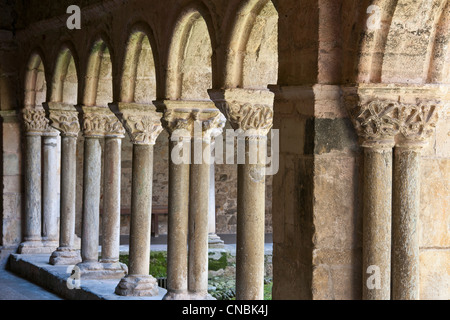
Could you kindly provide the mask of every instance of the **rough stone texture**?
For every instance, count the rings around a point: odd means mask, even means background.
[[[449,64],[449,2],[444,0],[354,1],[240,0],[162,1],[81,1],[83,16],[82,31],[68,31],[65,25],[67,6],[73,3],[67,1],[30,2],[25,8],[21,1],[1,3],[0,15],[0,65],[0,104],[2,111],[37,105],[46,100],[44,70],[48,80],[52,79],[61,43],[72,43],[75,48],[80,84],[85,83],[88,58],[94,42],[102,33],[110,46],[112,68],[103,64],[100,100],[119,101],[122,65],[128,50],[126,45],[137,21],[148,26],[154,56],[155,76],[140,63],[137,88],[149,87],[148,93],[138,88],[136,100],[179,98],[183,92],[179,80],[183,80],[194,100],[205,96],[207,88],[238,88],[250,85],[262,88],[277,81],[285,93],[278,96],[275,108],[275,127],[281,130],[280,171],[273,181],[274,298],[360,298],[362,277],[361,262],[363,161],[341,100],[341,86],[355,86],[356,90],[364,84],[436,86],[433,99],[448,101]],[[449,166],[448,107],[436,125],[436,133],[423,153],[422,162],[419,230],[420,256],[420,298],[449,299],[448,280],[448,178]],[[20,242],[23,234],[20,212],[24,202],[21,190],[22,157],[19,125],[13,129],[3,128],[3,141],[15,141],[3,146],[3,177],[2,244]],[[236,198],[237,172],[234,166],[224,166],[222,173],[217,168],[218,232],[235,232]],[[78,150],[77,209],[77,234],[81,232],[83,138],[79,138]],[[124,145],[122,186],[126,186],[121,203],[125,207],[131,190],[130,149]],[[398,89],[382,95],[378,89],[368,100],[382,98],[411,103],[424,96],[421,91],[409,96]],[[167,176],[155,174],[155,201],[167,202]],[[182,64],[198,81],[198,87],[176,75]],[[381,26],[375,29],[371,23],[378,13],[366,11],[372,3],[380,8]],[[33,49],[41,47],[45,62],[36,61]],[[142,61],[151,61],[147,44],[143,44]],[[275,20],[272,2],[278,14],[278,37],[274,34]],[[172,49],[190,37],[193,41],[177,50]],[[196,65],[191,57],[200,57],[201,65]],[[160,166],[167,170],[167,156]],[[345,247],[336,249],[334,240]],[[271,40],[278,38],[277,50]],[[278,54],[278,59],[272,59],[270,52]],[[157,157],[155,152],[155,168],[159,167]],[[81,95],[72,101],[83,101]],[[124,222],[124,235],[129,230]],[[162,185],[160,195],[156,183]],[[169,149],[162,143],[161,150]],[[17,151],[4,151],[10,147]],[[278,66],[270,65],[278,60]]]

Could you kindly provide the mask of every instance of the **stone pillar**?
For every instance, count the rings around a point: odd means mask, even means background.
[[[189,249],[188,262],[188,290],[192,299],[211,299],[208,293],[208,245],[209,225],[208,221],[209,211],[210,179],[211,169],[211,140],[212,136],[217,130],[221,131],[225,121],[219,111],[212,110],[211,112],[194,113],[194,130],[191,142],[191,154],[189,208],[189,221],[188,244]]]
[[[213,150],[211,155],[210,176],[209,197],[208,218],[209,224],[208,231],[209,233],[208,238],[209,248],[224,248],[224,241],[220,239],[220,238],[216,233],[216,212],[215,189],[215,171],[214,152]],[[215,143],[215,139],[212,140],[212,147]]]
[[[122,279],[115,290],[116,294],[124,296],[156,296],[159,292],[157,281],[153,276],[149,275],[150,255],[152,196],[153,170],[153,148],[159,135],[162,131],[161,120],[161,114],[157,113],[154,106],[148,106],[126,103],[110,104],[111,109],[123,124],[133,144],[132,185],[132,192],[131,209],[129,274]]]
[[[437,104],[420,104],[415,105],[402,103],[390,98],[383,100],[375,97],[400,92],[404,99],[419,100],[408,96],[413,92],[420,92],[420,88],[380,88],[362,89],[367,92],[361,95],[365,101],[353,107],[349,111],[358,133],[363,141],[364,153],[364,195],[363,240],[363,298],[372,300],[391,299],[391,287],[392,289],[392,299],[417,299],[419,294],[419,247],[417,225],[420,204],[420,150],[424,145],[424,140],[432,134],[437,118]],[[392,151],[395,144],[394,163]],[[426,96],[425,90],[422,98]]]
[[[37,109],[25,108],[23,111],[23,117],[25,128],[26,142],[24,180],[25,196],[25,207],[24,240],[19,247],[18,253],[23,254],[29,254],[48,253],[49,248],[43,246],[42,237],[42,222],[41,218],[42,198],[41,164],[42,136],[43,132],[47,131],[48,127],[48,121],[45,117],[45,111],[42,109]]]
[[[101,168],[102,152],[100,140],[108,133],[114,132],[118,132],[123,129],[120,123],[112,113],[107,108],[89,107],[83,107],[83,131],[85,139],[84,146],[84,164],[83,187],[83,205],[82,228],[81,251],[82,262],[78,264],[81,278],[93,278],[97,279],[102,278],[122,278],[127,271],[116,268],[110,269],[107,264],[101,264],[98,259],[99,235],[100,193],[101,183]]]
[[[115,270],[125,276],[127,268],[125,264],[119,263],[120,247],[120,222],[121,208],[120,204],[121,192],[121,144],[124,137],[122,128],[118,126],[112,126],[105,136],[104,155],[104,181],[103,185],[104,195],[102,222],[102,239],[101,262],[104,268],[110,271]]]
[[[373,145],[367,144],[363,145],[364,149],[364,170],[363,205],[363,300],[390,300],[390,294],[391,243],[391,230],[392,180],[392,154],[393,142],[386,141],[385,143],[379,142]]]
[[[52,129],[44,133],[42,137],[43,151],[43,168],[42,181],[43,213],[42,217],[43,221],[42,226],[43,228],[42,233],[44,246],[48,247],[52,252],[58,248],[58,199],[57,172],[58,164],[57,149],[59,133],[56,130]]]
[[[274,94],[268,91],[237,89],[221,91],[210,90],[209,94],[218,108],[224,113],[234,129],[245,139],[245,155],[243,163],[238,164],[238,192],[237,225],[236,280],[236,299],[241,300],[262,300],[264,296],[264,247],[265,225],[265,163],[267,134],[273,125],[273,106]]]
[[[224,119],[213,105],[206,103],[205,108],[201,108],[202,102],[171,102],[165,102],[169,107],[164,116],[163,123],[170,134],[170,151],[171,157],[169,167],[169,208],[168,231],[168,292],[164,298],[168,300],[197,299],[213,299],[208,293],[208,221],[210,170],[211,155],[210,146],[211,136],[216,135],[218,129],[222,130]],[[199,109],[192,108],[193,104]],[[186,244],[189,237],[189,245]]]
[[[419,300],[419,234],[418,225],[420,209],[420,157],[422,150],[427,144],[437,120],[437,105],[414,105],[400,104],[398,108],[402,117],[400,130],[401,134],[397,141],[395,149],[393,196],[392,251],[392,300]]]
[[[78,134],[80,130],[78,115],[73,106],[64,106],[53,103],[49,103],[51,125],[61,132],[61,173],[60,224],[60,228],[59,247],[52,253],[49,263],[55,265],[73,265],[81,262],[80,250],[75,247],[75,229],[76,209],[75,205],[76,201],[76,162],[77,140]]]
[[[362,272],[363,276],[362,291],[363,300],[389,300],[391,288],[390,276],[391,270],[391,242],[392,202],[392,171],[394,139],[398,132],[398,128],[392,119],[394,110],[389,102],[376,100],[354,106],[349,111],[364,150],[363,214],[363,251]]]

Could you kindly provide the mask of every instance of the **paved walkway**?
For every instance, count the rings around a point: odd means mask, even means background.
[[[28,281],[21,278],[6,270],[0,270],[0,300],[62,300],[61,298],[54,294]]]

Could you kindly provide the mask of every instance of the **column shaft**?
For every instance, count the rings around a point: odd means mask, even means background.
[[[129,274],[122,279],[116,288],[115,292],[120,295],[127,296],[156,296],[159,292],[156,279],[149,275],[150,255],[150,244],[152,201],[153,163],[153,145],[140,145],[134,144],[133,151],[132,198],[129,255]]]
[[[419,240],[417,226],[419,217],[420,203],[420,150],[412,148],[397,146],[395,150],[393,203],[393,221],[392,226],[393,230],[392,257],[392,298],[396,300],[419,300]]]
[[[205,297],[208,293],[208,226],[209,193],[210,175],[210,142],[202,139],[194,138],[199,141],[192,143],[193,151],[201,153],[203,157],[202,158],[201,164],[192,163],[190,167],[189,217],[189,237],[188,280],[188,288],[189,292],[200,297]],[[196,145],[201,146],[201,150],[196,149]]]
[[[41,135],[27,135],[26,139],[27,141],[27,145],[25,157],[25,203],[25,220],[24,241],[41,241],[41,197],[42,193],[41,184]]]
[[[116,263],[119,261],[120,233],[120,212],[121,162],[121,138],[105,138],[105,143],[104,180],[104,196],[102,220],[102,257],[101,262],[108,263]]]
[[[60,233],[60,248],[73,248],[74,244],[75,230],[76,206],[75,207],[76,199],[76,155],[77,141],[76,137],[67,136],[63,136],[61,143],[61,188]]]
[[[171,159],[169,162],[169,205],[168,228],[168,251],[167,255],[168,291],[167,299],[172,293],[174,295],[187,293],[188,286],[187,283],[188,279],[187,275],[188,265],[188,250],[187,245],[188,227],[189,205],[189,186],[190,164],[175,164]],[[178,142],[169,141],[170,148],[169,152],[172,153]],[[184,148],[184,150],[190,150],[190,148]]]
[[[150,248],[151,213],[152,209],[152,192],[153,170],[153,145],[133,145],[133,165],[132,188],[132,208],[130,232],[130,258],[129,275],[149,275]]]
[[[63,134],[61,141],[61,176],[60,221],[60,233],[59,246],[57,250],[53,252],[50,258],[50,264],[57,265],[72,265],[81,262],[80,250],[75,248],[75,238],[76,202],[76,158],[77,140],[76,136],[66,135]]]
[[[392,148],[369,147],[364,149],[364,180],[363,235],[363,299],[368,300],[390,300],[390,295],[391,244],[391,207],[392,177]]]
[[[99,139],[86,137],[85,141],[84,156],[83,203],[82,231],[81,254],[83,262],[98,262],[99,230],[99,213],[100,197],[101,175],[101,147]]]
[[[54,247],[55,250],[58,245],[58,201],[57,170],[58,166],[57,161],[57,135],[50,135],[48,136],[43,136],[43,176],[42,174],[43,185],[43,240],[46,246]]]
[[[265,219],[265,166],[259,163],[250,164],[249,159],[249,153],[250,145],[258,143],[259,139],[246,139],[246,151],[245,164],[238,164],[238,191],[237,224],[236,273],[236,296],[237,300],[262,300],[264,296],[264,253]],[[264,143],[260,145],[260,152],[264,152]]]

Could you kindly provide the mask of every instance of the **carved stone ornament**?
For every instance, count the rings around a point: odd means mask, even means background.
[[[163,130],[160,119],[154,116],[146,115],[124,115],[124,125],[130,137],[133,144],[150,145],[154,145],[159,135]]]
[[[402,139],[422,141],[427,139],[432,135],[438,119],[438,105],[430,103],[420,104],[414,105],[382,100],[374,100],[351,111],[351,116],[359,136],[366,140],[376,140],[391,139],[400,134]]]
[[[175,133],[181,136],[187,136],[192,137],[196,134],[196,130],[200,131],[203,138],[211,138],[220,135],[225,125],[226,120],[219,110],[178,110],[170,109],[165,112],[162,122],[164,126],[171,135]]]
[[[65,136],[77,137],[80,130],[80,126],[77,112],[67,111],[51,111],[50,116],[51,126],[59,131]]]
[[[273,111],[271,107],[267,105],[245,103],[243,104],[233,101],[229,102],[225,101],[216,102],[216,105],[222,112],[230,122],[232,126],[235,130],[254,131],[261,135],[267,135],[273,125]]]
[[[125,131],[122,125],[115,115],[106,108],[96,108],[96,110],[90,111],[84,111],[83,120],[83,132],[85,137],[111,137],[124,138]],[[99,110],[104,109],[106,110]]]
[[[38,109],[26,108],[22,110],[23,116],[24,124],[27,135],[41,135],[47,132],[53,131],[49,125],[49,120],[45,116],[45,109]]]

